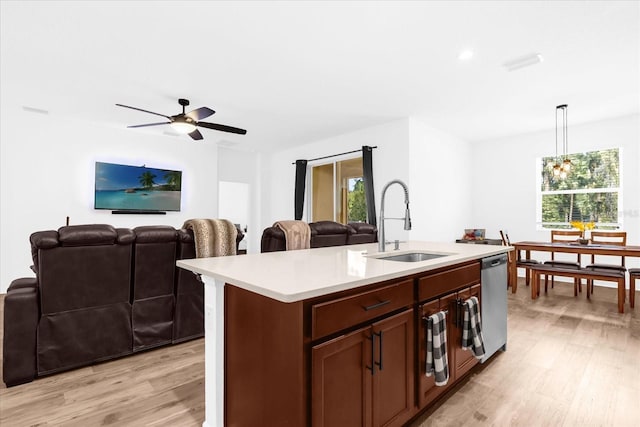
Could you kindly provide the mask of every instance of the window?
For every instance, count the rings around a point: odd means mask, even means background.
[[[569,155],[572,165],[571,171],[565,179],[554,177],[552,168],[555,163],[555,157],[545,157],[540,160],[541,172],[539,176],[540,183],[538,194],[539,205],[538,216],[542,228],[571,228],[570,221],[594,221],[600,229],[620,228],[621,222],[618,213],[622,210],[620,184],[620,149],[610,149]]]
[[[367,212],[364,191],[362,157],[355,158],[311,167],[311,222],[326,220],[336,221],[344,224],[351,222],[366,221]]]

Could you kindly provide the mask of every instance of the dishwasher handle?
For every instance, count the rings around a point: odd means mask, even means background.
[[[501,254],[497,255],[485,258],[482,259],[482,269],[492,268],[495,267],[499,266],[503,264],[507,264],[507,255],[505,254]]]

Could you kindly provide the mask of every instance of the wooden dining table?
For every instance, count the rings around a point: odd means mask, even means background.
[[[562,243],[522,241],[523,242],[511,243],[515,250],[515,260],[510,263],[509,270],[510,281],[512,288],[512,292],[515,293],[517,289],[517,261],[521,259],[521,255],[524,250],[526,259],[530,259],[531,252],[548,252],[594,255],[620,256],[640,258],[640,246],[623,246],[617,245],[595,244]]]

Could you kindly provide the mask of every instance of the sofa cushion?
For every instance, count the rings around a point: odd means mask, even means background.
[[[314,223],[310,223],[309,225],[311,229],[311,248],[316,248],[325,247],[346,245],[349,232],[348,226],[332,221],[319,221]]]
[[[175,242],[177,239],[177,232],[172,226],[154,225],[152,226],[142,226],[134,228],[133,231],[135,234],[136,243],[152,243]]]
[[[368,223],[355,222],[353,223],[349,223],[348,226],[356,233],[363,233],[372,234],[377,233],[377,227],[373,225]]]
[[[92,224],[88,225],[81,225],[61,227],[58,231],[58,240],[62,246],[72,246],[103,245],[114,244],[117,240],[118,234],[115,228],[110,225],[102,224]]]
[[[126,228],[118,228],[116,229],[117,233],[117,243],[122,245],[131,244],[135,241],[136,237],[136,236],[133,230]]]
[[[347,226],[333,221],[317,221],[319,222],[309,223],[312,232],[312,236],[316,235],[337,234],[347,234],[349,230]]]

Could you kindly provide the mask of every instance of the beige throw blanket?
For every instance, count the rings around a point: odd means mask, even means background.
[[[304,221],[290,220],[285,221],[277,221],[273,226],[281,229],[285,233],[286,250],[310,249],[311,230],[308,224]]]
[[[193,230],[195,243],[196,257],[199,258],[225,256],[236,254],[236,244],[237,230],[234,224],[228,220],[222,219],[190,219],[184,223],[183,228]]]

